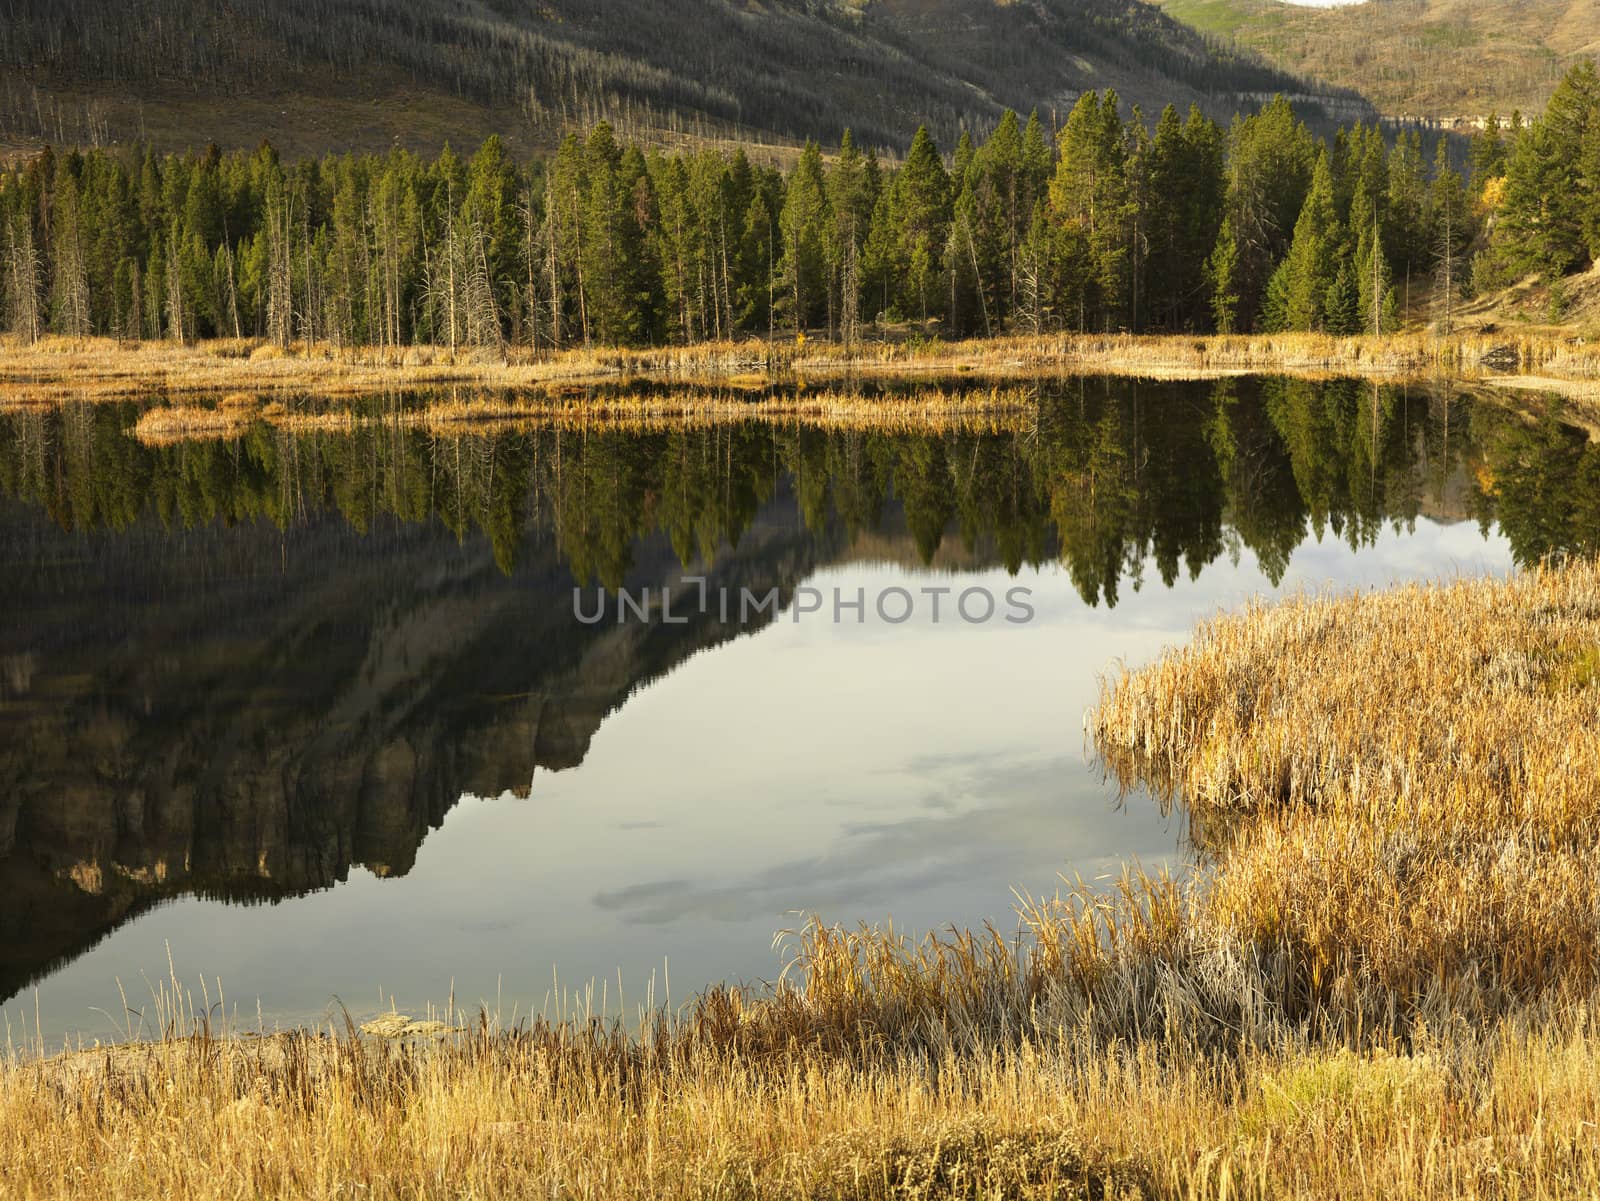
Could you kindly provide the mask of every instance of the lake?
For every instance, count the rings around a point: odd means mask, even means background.
[[[1600,460],[1581,430],[1450,391],[1256,379],[1188,384],[1064,378],[1039,382],[1033,408],[983,425],[920,433],[811,428],[758,421],[650,429],[498,429],[446,435],[391,423],[299,436],[260,424],[238,439],[147,446],[131,437],[137,404],[0,414],[0,1001],[12,1033],[54,1041],[125,1033],[150,1024],[152,990],[170,971],[253,1028],[454,1002],[514,1015],[688,997],[714,980],[772,980],[785,962],[773,934],[814,913],[844,924],[891,921],[909,931],[1013,921],[1014,892],[1052,893],[1066,880],[1192,864],[1181,819],[1105,783],[1082,732],[1101,675],[1186,640],[1196,621],[1260,595],[1507,570],[1600,538]]]

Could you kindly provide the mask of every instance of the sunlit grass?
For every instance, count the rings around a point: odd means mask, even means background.
[[[1120,949],[1093,950],[1088,928],[1067,917],[1061,933],[1080,962],[1028,966],[1007,939],[954,936],[939,944],[902,942],[885,931],[809,931],[791,984],[761,996],[715,989],[677,1014],[651,1010],[631,1031],[579,1016],[503,1028],[486,1016],[459,1031],[393,1040],[340,1029],[235,1038],[208,1022],[209,1003],[168,988],[168,1038],[47,1059],[15,1054],[0,1066],[0,1174],[9,1196],[259,1197],[263,1196],[725,1198],[1470,1196],[1588,1196],[1600,1183],[1597,1005],[1592,1001],[1349,1047],[1282,1024],[1263,1042],[1238,1037],[1202,1046],[1189,1035],[1214,1023],[1204,990],[1181,976],[1148,980],[1188,1017],[1180,1026],[1137,1028],[1128,1014],[1060,1006],[1069,993],[1087,997],[1079,969],[1145,954],[1170,933],[1136,929]],[[1016,1003],[1052,974],[1061,981],[1024,1011]]]
[[[0,338],[0,404],[24,405],[162,394],[177,397],[238,391],[300,391],[337,397],[459,384],[508,389],[546,384],[648,380],[760,390],[778,380],[848,381],[854,378],[893,378],[933,372],[1001,379],[1069,372],[1172,378],[1202,378],[1250,372],[1325,378],[1338,375],[1393,379],[1484,377],[1483,356],[1493,349],[1523,378],[1551,379],[1593,388],[1600,377],[1600,347],[1537,331],[1517,335],[1472,333],[1443,338],[1424,333],[1345,337],[1305,334],[1196,337],[1056,334],[957,341],[886,339],[848,347],[818,339],[751,340],[647,349],[576,349],[536,354],[526,348],[356,347],[296,343],[286,349],[254,340],[223,340],[183,346],[170,343],[121,344],[111,339],[46,338],[32,345]]]
[[[1434,1015],[1494,1015],[1548,995],[1585,995],[1600,982],[1600,693],[1592,684],[1600,639],[1600,566],[1576,562],[1510,578],[1409,586],[1366,596],[1293,599],[1208,623],[1190,645],[1110,682],[1090,725],[1117,777],[1183,800],[1217,866],[1201,914],[1216,930],[1277,955],[1292,1005],[1354,1024],[1423,1021]]]
[[[1205,861],[1185,878],[1130,873],[1019,904],[1019,926],[909,938],[888,927],[842,929],[815,922],[783,939],[790,967],[772,987],[708,989],[680,1010],[647,1004],[628,1027],[572,1012],[506,1026],[493,1016],[393,1029],[427,1035],[386,1040],[353,1027],[239,1039],[212,1025],[212,998],[163,987],[156,1006],[157,1040],[51,1058],[23,1044],[0,1069],[0,1181],[15,1195],[175,1196],[942,1197],[1575,1197],[1600,1187],[1600,686],[1600,565],[1583,561],[1514,576],[1258,605],[1206,624],[1192,644],[1109,680],[1088,725],[1110,772],[1186,809]]]

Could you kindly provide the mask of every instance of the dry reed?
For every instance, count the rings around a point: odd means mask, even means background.
[[[392,1041],[345,1030],[243,1040],[216,1037],[202,1008],[169,1002],[162,1041],[53,1058],[15,1055],[0,1068],[0,1179],[16,1196],[727,1197],[1572,1197],[1600,1192],[1600,996],[1596,954],[1600,881],[1600,565],[1574,562],[1513,577],[1257,606],[1206,625],[1193,645],[1109,682],[1088,724],[1113,773],[1187,804],[1209,862],[1183,881],[1131,873],[1113,888],[1076,887],[1021,907],[1022,927],[909,939],[889,929],[808,926],[790,938],[791,969],[770,989],[711,988],[677,1013],[648,1007],[633,1030],[572,1014],[505,1029],[486,1017],[464,1032]]]
[[[595,1020],[539,1021],[504,1030],[485,1018],[459,1033],[393,1040],[342,1029],[229,1039],[198,1017],[190,1035],[45,1059],[14,1057],[0,1063],[0,1178],[8,1195],[146,1198],[305,1197],[837,1198],[1388,1197],[1572,1197],[1600,1188],[1600,1097],[1593,1084],[1600,1067],[1596,1001],[1480,1028],[1427,1032],[1410,1046],[1351,1051],[1287,1032],[1273,1046],[1212,1056],[1158,1033],[1104,1042],[1067,1027],[970,1043],[929,1029],[919,1051],[901,1026],[841,1025],[820,1042],[808,1022],[754,1045],[743,1028],[799,1020],[809,1004],[838,1019],[871,1016],[848,991],[863,981],[831,956],[842,950],[835,933],[818,944],[803,995],[781,1013],[714,991],[679,1015],[653,1014],[632,1034]],[[984,990],[1010,966],[956,946],[939,984],[959,1006],[985,1006]],[[907,1018],[921,1010],[915,970],[878,979],[875,992],[907,996]],[[853,954],[883,968],[886,941],[863,934]]]
[[[230,438],[238,437],[248,430],[252,417],[252,406],[229,398],[215,408],[192,405],[177,405],[152,408],[141,414],[134,427],[134,436],[146,444],[162,445],[185,441]]]
[[[1195,909],[1204,928],[1264,954],[1283,977],[1280,992],[1290,1011],[1390,1027],[1446,1015],[1482,1019],[1551,996],[1587,996],[1600,982],[1600,698],[1593,667],[1600,642],[1600,565],[1580,561],[1514,576],[1261,605],[1205,625],[1193,643],[1109,684],[1089,724],[1095,741],[1123,785],[1148,784],[1163,798],[1181,797],[1217,867]]]
[[[736,391],[688,387],[657,391],[628,391],[592,395],[555,390],[433,399],[421,410],[403,411],[393,418],[401,423],[446,431],[481,427],[484,422],[507,422],[544,426],[634,429],[718,424],[757,420],[783,424],[801,422],[822,428],[893,430],[982,429],[1017,428],[1036,406],[1036,397],[1028,389],[995,387],[960,390],[926,388],[900,393],[871,395],[845,388],[801,389],[794,392]]]
[[[458,383],[513,389],[551,383],[639,379],[744,386],[797,375],[813,379],[882,378],[933,372],[1003,378],[1066,372],[1197,379],[1245,373],[1414,379],[1434,378],[1534,380],[1582,395],[1600,391],[1600,347],[1555,331],[1477,332],[1440,337],[1430,333],[1339,337],[1311,334],[1228,336],[1036,335],[953,342],[881,341],[847,347],[822,341],[746,341],[639,349],[595,348],[536,354],[524,348],[457,350],[426,346],[382,348],[295,344],[286,349],[249,340],[226,340],[190,345],[163,343],[121,344],[113,340],[48,338],[31,345],[0,338],[0,404],[18,405],[72,400],[121,399],[139,395],[279,390],[347,397],[402,388],[419,389]]]

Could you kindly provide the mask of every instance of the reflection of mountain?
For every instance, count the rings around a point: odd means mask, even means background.
[[[156,900],[191,890],[238,899],[284,896],[333,885],[356,863],[383,875],[407,872],[425,835],[463,794],[526,790],[536,768],[561,769],[580,763],[600,722],[642,684],[739,630],[711,622],[583,626],[572,617],[572,578],[547,539],[531,538],[513,575],[502,575],[483,539],[458,540],[436,525],[405,527],[389,521],[364,538],[330,515],[285,535],[265,524],[172,533],[145,522],[122,534],[66,535],[12,504],[0,518],[5,624],[0,656],[0,999]],[[815,565],[819,551],[782,498],[757,516],[736,550],[718,559],[714,579],[788,593]],[[681,574],[677,558],[659,535],[637,546],[629,585],[658,587]]]
[[[264,901],[335,885],[355,866],[402,875],[460,795],[525,791],[535,771],[579,764],[602,721],[644,683],[741,631],[714,621],[582,625],[571,611],[574,579],[659,589],[708,556],[713,585],[789,593],[818,568],[847,559],[961,570],[1060,561],[1087,603],[1115,604],[1120,584],[1151,566],[1168,584],[1242,543],[1276,579],[1307,534],[1328,529],[1359,546],[1386,524],[1434,514],[1499,521],[1520,558],[1595,545],[1600,534],[1600,452],[1551,419],[1533,428],[1492,410],[1356,386],[1232,382],[1213,386],[1071,385],[1070,395],[1044,402],[1029,434],[886,436],[732,427],[668,435],[519,435],[441,440],[374,429],[349,438],[294,438],[258,430],[239,443],[151,450],[123,436],[115,409],[0,418],[0,535],[0,1000],[152,903],[185,893]]]

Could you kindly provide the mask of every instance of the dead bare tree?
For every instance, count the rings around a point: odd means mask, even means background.
[[[266,214],[268,243],[267,334],[269,341],[286,350],[292,339],[293,315],[291,239],[292,221],[292,199],[286,192],[274,197],[269,195]]]
[[[5,293],[7,318],[11,329],[31,345],[41,336],[40,276],[42,265],[34,242],[31,222],[21,213],[13,218],[6,264]]]

